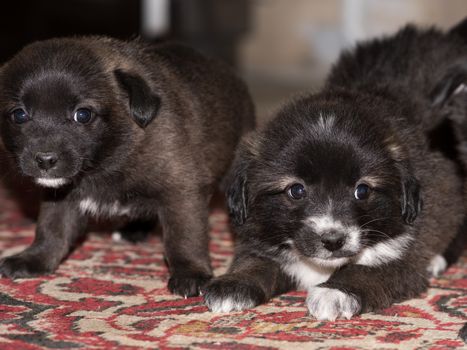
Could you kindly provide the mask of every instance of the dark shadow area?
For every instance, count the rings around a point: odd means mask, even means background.
[[[5,2],[0,13],[0,40],[2,47],[0,54],[0,65],[8,60],[18,51],[27,44],[35,41],[56,37],[87,35],[105,35],[123,39],[129,39],[139,36],[144,36],[142,16],[142,0],[20,0],[12,2]],[[237,43],[249,29],[251,5],[248,0],[171,0],[170,5],[170,31],[160,38],[144,38],[152,41],[169,40],[176,40],[187,44],[205,53],[222,59],[234,65],[237,60]]]
[[[33,41],[56,37],[83,35],[103,34],[120,38],[127,38],[138,35],[140,28],[140,0],[68,0],[64,1],[56,0],[21,0],[5,3],[0,12],[0,41],[2,45],[0,56],[0,63],[5,62],[24,46]]]

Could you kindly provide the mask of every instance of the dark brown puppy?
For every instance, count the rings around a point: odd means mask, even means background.
[[[362,312],[377,310],[418,295],[426,289],[429,277],[441,273],[447,266],[443,256],[456,235],[465,230],[463,223],[465,216],[462,180],[457,171],[456,163],[431,148],[427,133],[433,120],[429,93],[450,62],[455,62],[466,51],[458,37],[432,29],[421,30],[409,25],[393,36],[358,45],[355,50],[343,54],[334,67],[323,90],[317,94],[304,96],[288,102],[264,129],[251,134],[240,146],[233,164],[228,190],[229,207],[238,236],[235,258],[227,274],[211,280],[204,289],[204,297],[207,305],[212,311],[225,312],[253,307],[284,291],[298,287],[308,290],[307,305],[311,315],[322,320],[351,317]]]
[[[440,124],[445,124],[453,128],[453,135],[450,133],[451,139],[443,138],[443,144],[454,145],[456,152],[451,152],[461,162],[464,178],[464,194],[467,199],[467,180],[465,177],[467,173],[467,53],[459,57],[458,61],[453,63],[447,70],[431,93],[433,113],[439,117],[434,120],[438,120]],[[467,238],[467,229],[457,235],[456,239],[452,241],[445,255],[447,262],[451,263],[457,260],[458,256],[462,254],[466,246]],[[467,47],[467,21],[466,19],[450,31],[451,36],[461,39],[464,47]],[[467,322],[459,332],[459,337],[465,342],[467,342]]]
[[[208,249],[207,221],[209,200],[229,165],[240,136],[254,125],[254,113],[251,100],[244,84],[223,64],[203,56],[188,48],[175,45],[154,46],[137,41],[124,42],[102,37],[55,39],[34,43],[26,47],[2,67],[0,73],[0,125],[3,142],[14,157],[20,172],[45,188],[35,239],[32,245],[21,253],[1,260],[0,273],[11,278],[32,276],[53,272],[68,252],[75,239],[85,230],[88,216],[126,216],[132,221],[152,221],[159,217],[163,228],[165,251],[170,271],[169,289],[174,293],[186,296],[198,295],[199,287],[212,277]]]

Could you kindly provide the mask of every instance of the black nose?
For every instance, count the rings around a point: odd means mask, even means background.
[[[48,152],[40,152],[35,155],[35,159],[37,163],[39,168],[43,170],[48,170],[53,168],[56,164],[58,160],[58,157],[56,153]]]
[[[335,251],[339,249],[344,245],[345,241],[345,239],[344,234],[337,232],[328,232],[330,233],[326,233],[321,237],[321,241],[326,249],[330,251]]]

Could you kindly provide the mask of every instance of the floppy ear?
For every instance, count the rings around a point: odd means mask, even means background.
[[[228,174],[225,183],[227,202],[229,213],[233,223],[238,226],[242,225],[246,221],[248,213],[248,196],[247,179],[248,181],[247,173],[250,161],[239,152],[236,157]]]
[[[121,88],[126,91],[129,97],[130,108],[133,120],[142,128],[144,128],[151,123],[156,116],[160,107],[160,99],[150,88],[144,79],[138,75],[131,73],[125,72],[117,68],[114,72],[116,78]]]
[[[398,138],[395,132],[391,132],[389,137],[385,139],[385,145],[395,163],[395,164],[400,176],[401,196],[400,195],[401,209],[401,215],[405,223],[412,224],[415,220],[422,208],[422,201],[419,181],[418,181],[413,172],[407,151]]]
[[[437,107],[442,107],[453,98],[458,95],[467,93],[467,64],[459,64],[459,65],[452,67],[443,77],[437,84],[430,94],[430,98],[432,103],[432,106]]]
[[[414,176],[409,164],[408,161],[403,161],[398,164],[401,178],[401,214],[403,219],[406,224],[412,224],[422,209],[423,202],[421,196],[420,186],[419,182],[415,176]]]
[[[233,223],[238,226],[244,224],[248,216],[248,204],[249,200],[248,185],[248,171],[251,166],[252,161],[256,153],[256,149],[259,143],[257,132],[250,132],[249,134],[243,137],[242,141],[238,147],[234,160],[228,173],[223,182],[223,186],[227,197],[227,202],[229,213]]]

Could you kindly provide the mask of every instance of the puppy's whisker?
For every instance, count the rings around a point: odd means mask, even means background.
[[[367,232],[376,233],[380,234],[379,237],[387,238],[391,239],[393,237],[388,234],[384,232],[378,230],[370,229],[367,229],[363,230],[363,232]],[[376,235],[377,237],[379,236],[377,235]]]
[[[367,225],[373,222],[385,220],[389,218],[390,217],[384,217],[382,218],[377,218],[369,221],[360,226],[360,230],[361,229]]]

